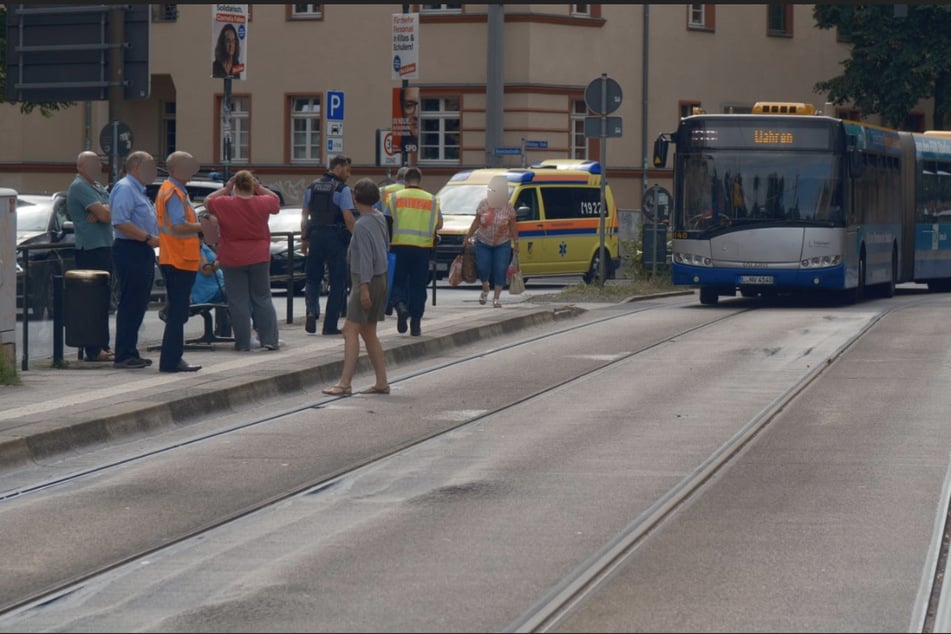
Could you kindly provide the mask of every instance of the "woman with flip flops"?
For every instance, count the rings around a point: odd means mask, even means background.
[[[387,296],[387,278],[389,234],[385,216],[373,207],[380,199],[379,188],[372,179],[363,178],[353,186],[354,202],[359,215],[355,223],[348,254],[351,284],[346,316],[342,331],[344,338],[344,362],[340,380],[335,385],[321,390],[325,394],[336,396],[350,396],[352,392],[351,382],[355,372],[360,349],[359,338],[363,339],[376,379],[374,385],[360,392],[362,394],[390,394],[386,372],[383,348],[377,334],[377,323],[384,321]]]

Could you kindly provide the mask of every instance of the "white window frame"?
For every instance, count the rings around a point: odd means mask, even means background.
[[[419,13],[442,13],[457,14],[462,13],[462,3],[430,3],[428,4],[419,4]]]
[[[250,98],[246,96],[232,98],[232,150],[231,163],[247,164],[249,160],[250,120],[249,112]],[[222,120],[219,144],[220,158],[225,159],[224,100],[222,96]]]
[[[591,3],[572,3],[570,6],[570,15],[577,17],[591,17]]]
[[[696,28],[706,28],[706,6],[702,3],[691,3],[689,6],[688,26]]]
[[[571,129],[569,135],[569,158],[588,160],[588,140],[585,136],[585,119],[587,115],[587,106],[585,100],[573,100],[570,118],[570,123]]]
[[[289,141],[291,163],[320,163],[322,146],[322,113],[321,96],[290,96],[290,136]],[[296,143],[297,134],[303,134],[305,140],[303,145]],[[305,156],[301,157],[296,155],[296,151],[299,147],[303,148]],[[299,110],[298,105],[306,100],[305,109]],[[296,127],[299,123],[304,127],[301,131]],[[316,134],[316,141],[310,142]]]
[[[322,18],[322,4],[318,3],[291,3],[291,18]],[[298,10],[299,5],[303,6],[303,10]]]
[[[418,162],[428,164],[461,164],[461,110],[446,110],[446,100],[455,100],[461,109],[461,97],[457,95],[446,97],[424,97],[420,98],[419,115]],[[438,145],[425,144],[427,135],[438,134],[439,141]],[[446,145],[446,136],[454,133],[458,138],[458,145]],[[437,158],[425,157],[426,149],[437,148]],[[447,121],[456,121],[456,128],[452,130],[447,129]],[[426,109],[434,100],[438,102],[438,110]],[[451,148],[455,148],[456,156],[447,158],[447,151]],[[438,130],[427,130],[427,124],[431,125],[434,121]]]

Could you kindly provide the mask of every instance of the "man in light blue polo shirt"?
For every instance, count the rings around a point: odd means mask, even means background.
[[[116,315],[116,342],[114,368],[141,368],[151,364],[151,360],[142,358],[137,349],[138,333],[147,310],[154,278],[155,260],[154,248],[159,246],[157,218],[154,206],[146,195],[146,186],[156,178],[157,172],[155,160],[148,152],[135,151],[128,156],[125,167],[126,175],[115,184],[110,195],[109,204],[115,236],[113,248],[114,261],[120,295]]]
[[[112,247],[114,238],[109,205],[109,194],[97,180],[103,171],[99,156],[93,151],[82,151],[77,158],[77,174],[67,191],[67,212],[74,225],[75,237],[75,253],[76,265],[80,269],[106,271],[112,275],[113,263]],[[86,346],[84,350],[85,358],[90,361],[114,361],[114,356],[109,347],[108,305],[103,313],[107,316],[102,326],[105,346]]]

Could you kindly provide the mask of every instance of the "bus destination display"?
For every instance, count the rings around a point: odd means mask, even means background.
[[[752,123],[748,121],[739,126],[734,122],[721,124],[717,121],[705,121],[700,125],[687,129],[686,145],[697,148],[757,148],[766,149],[773,148],[815,150],[830,150],[833,146],[831,128],[823,126],[787,126],[765,125],[761,122]]]

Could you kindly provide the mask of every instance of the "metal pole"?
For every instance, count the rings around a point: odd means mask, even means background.
[[[115,183],[118,179],[119,169],[118,142],[117,136],[118,123],[122,118],[122,106],[124,98],[123,84],[124,40],[124,10],[123,5],[115,5],[109,12],[109,42],[111,46],[109,53],[109,72],[111,84],[108,89],[109,119],[113,122],[112,135],[112,147],[110,153],[110,170],[111,182]]]
[[[224,87],[223,120],[222,125],[224,136],[224,156],[223,160],[224,182],[230,181],[231,173],[232,145],[232,125],[233,121],[232,112],[232,81],[231,76],[224,78]]]
[[[486,122],[485,153],[485,165],[490,166],[500,166],[503,158],[495,156],[494,148],[502,146],[504,111],[504,8],[502,3],[487,4],[487,25],[488,29],[487,48]]]
[[[21,367],[23,371],[29,370],[29,322],[31,305],[30,296],[30,253],[28,248],[23,250],[23,267],[24,271],[23,280],[23,314],[22,318],[23,328],[23,346],[22,363]]]
[[[649,82],[648,84],[649,68],[648,62],[649,54],[649,4],[643,4],[642,63],[642,126],[641,139],[643,163],[642,172],[642,196],[647,190],[649,162],[647,146],[648,128]]]
[[[401,165],[405,166],[409,165],[409,152],[403,151],[403,148],[400,148],[401,161]],[[401,96],[405,95],[405,91],[408,86],[409,82],[406,78],[401,81],[402,92]],[[409,13],[409,4],[404,3],[402,6],[402,12],[404,15]],[[420,105],[419,103],[417,106],[416,116],[418,119]],[[404,113],[401,108],[401,117],[405,116],[405,111]],[[417,139],[417,154],[418,156],[418,149],[419,139]]]
[[[601,104],[606,107],[602,109],[605,113],[601,115],[600,154],[601,173],[600,186],[599,229],[600,242],[599,247],[599,257],[598,286],[604,288],[606,266],[605,259],[605,226],[606,204],[606,156],[607,134],[607,117],[606,113],[607,95],[607,73],[601,73]]]
[[[652,278],[656,276],[657,268],[657,261],[658,257],[657,250],[657,238],[658,228],[660,224],[659,219],[658,186],[655,184],[652,188],[653,214],[654,216],[652,226],[653,231],[652,240],[653,247],[652,248],[653,253],[652,258]]]

